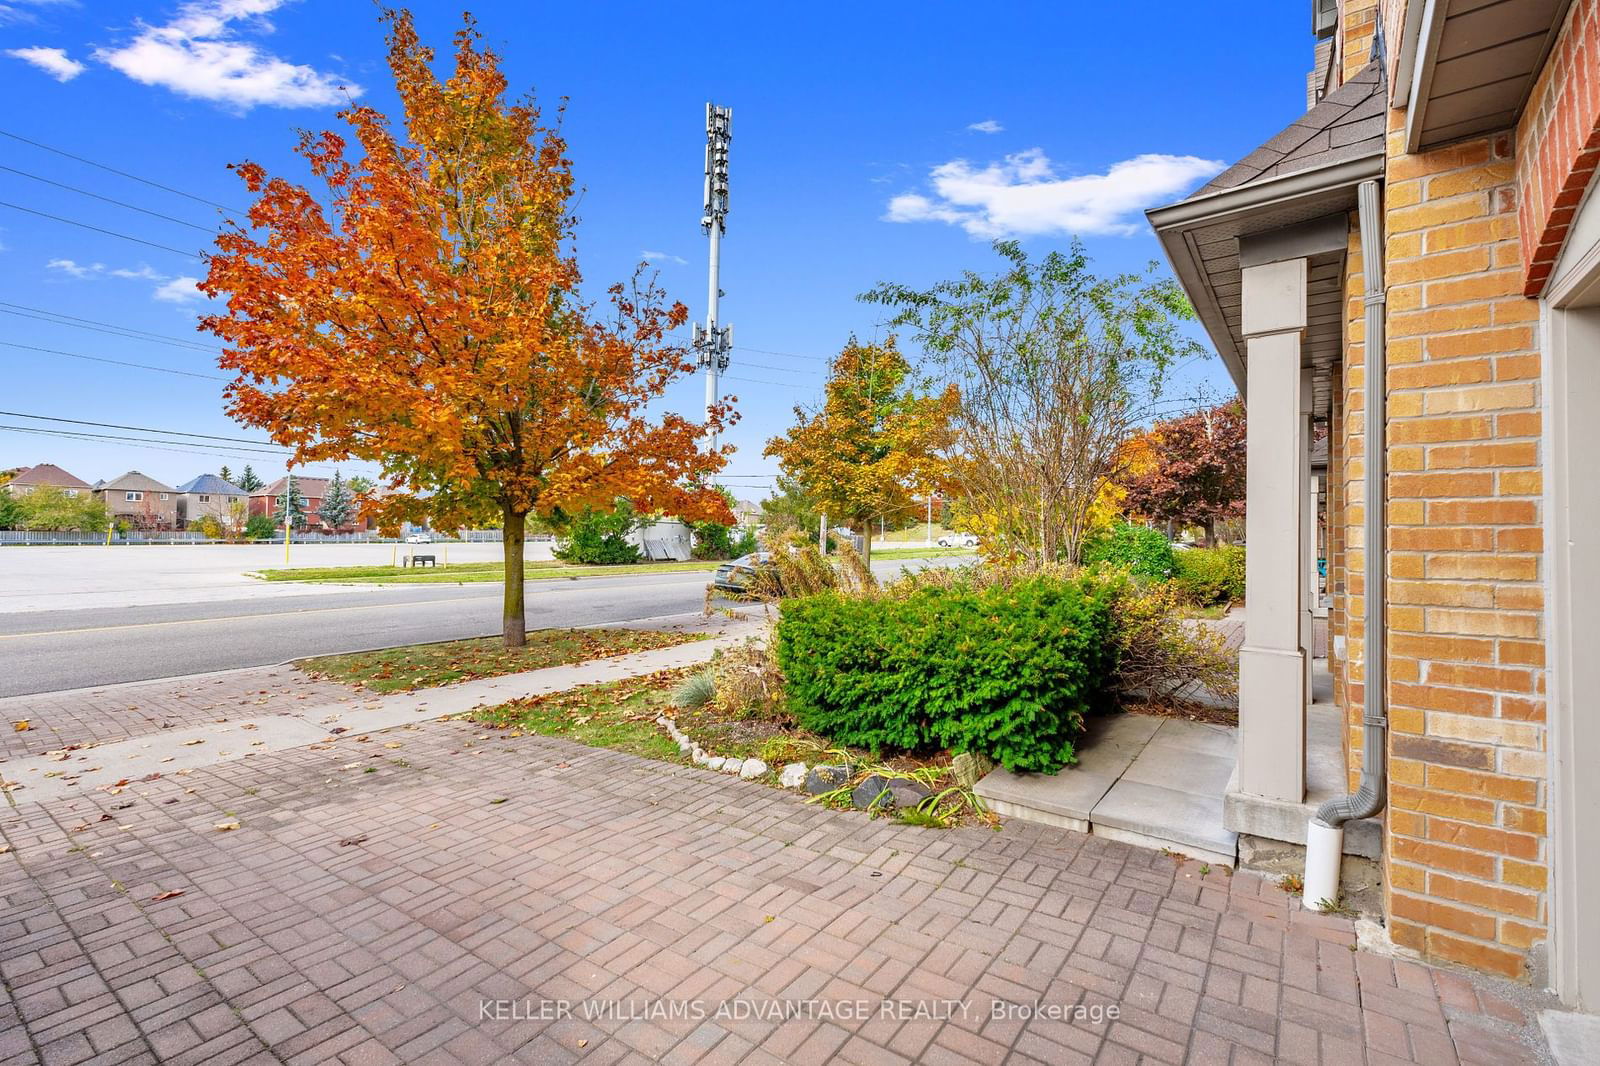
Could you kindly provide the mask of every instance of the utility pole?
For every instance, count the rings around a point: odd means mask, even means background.
[[[718,376],[728,368],[732,334],[731,326],[718,326],[718,307],[722,291],[720,287],[720,244],[729,207],[728,155],[731,138],[731,108],[720,108],[708,102],[706,106],[706,137],[704,203],[701,224],[710,241],[707,318],[704,327],[697,323],[693,329],[693,343],[700,364],[707,371],[705,401],[707,422],[719,401]],[[715,450],[718,439],[713,435],[710,446]]]

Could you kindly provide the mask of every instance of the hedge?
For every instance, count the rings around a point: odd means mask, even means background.
[[[1118,523],[1086,544],[1083,554],[1084,565],[1106,564],[1126,570],[1135,576],[1164,581],[1173,573],[1175,566],[1175,552],[1162,530],[1125,523]]]
[[[1226,545],[1207,549],[1196,548],[1175,553],[1175,571],[1172,579],[1192,602],[1202,606],[1222,605],[1242,601],[1245,596],[1245,547],[1236,545]]]
[[[1084,713],[1102,706],[1117,654],[1112,625],[1112,588],[1091,578],[1038,577],[979,589],[961,584],[921,587],[902,595],[851,597],[832,592],[786,601],[776,632],[776,653],[785,677],[790,707],[802,727],[841,743],[874,751],[943,749],[987,755],[1011,770],[1053,772],[1075,760],[1075,745],[1084,728]]]

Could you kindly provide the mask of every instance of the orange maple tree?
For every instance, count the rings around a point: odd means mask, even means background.
[[[783,471],[831,518],[853,522],[863,530],[864,559],[870,564],[873,521],[886,517],[902,518],[930,493],[943,489],[951,467],[947,453],[955,439],[950,425],[959,401],[959,392],[953,384],[932,396],[913,389],[912,369],[890,336],[883,344],[861,345],[853,336],[831,363],[822,406],[813,411],[795,407],[796,422],[785,435],[769,439],[765,454],[778,459]]]
[[[386,483],[363,510],[385,529],[426,516],[443,527],[496,520],[502,525],[505,563],[504,638],[508,647],[524,644],[523,543],[528,514],[565,515],[627,497],[639,511],[731,522],[724,500],[708,483],[731,449],[710,447],[710,434],[734,421],[725,405],[704,422],[669,413],[652,418],[647,408],[674,379],[695,369],[685,350],[665,338],[688,317],[640,268],[629,285],[613,285],[605,312],[581,295],[570,200],[575,186],[559,122],[546,125],[531,97],[510,103],[498,55],[485,47],[470,15],[456,37],[453,74],[437,78],[408,12],[386,11],[388,60],[404,110],[404,138],[372,107],[353,105],[340,113],[360,151],[353,155],[335,132],[303,133],[297,149],[323,187],[321,197],[251,161],[233,166],[255,198],[246,225],[233,224],[220,236],[201,290],[226,300],[226,313],[206,316],[200,324],[226,342],[220,365],[237,373],[225,391],[229,413],[294,450],[293,463],[356,458],[378,462]]]

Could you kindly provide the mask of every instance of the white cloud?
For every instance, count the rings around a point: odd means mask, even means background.
[[[57,270],[75,278],[84,279],[94,276],[104,271],[104,265],[99,263],[89,264],[80,264],[71,259],[58,258],[50,260],[46,265],[47,269]]]
[[[109,268],[102,262],[80,263],[72,259],[58,258],[47,261],[46,268],[80,280],[111,278],[152,282],[154,286],[152,293],[153,299],[167,303],[182,304],[203,299],[205,295],[196,288],[199,278],[191,276],[172,276],[164,274],[143,263],[135,268]]]
[[[991,134],[1002,132],[1004,129],[1003,125],[996,120],[992,118],[969,124],[966,129],[970,131]]]
[[[58,6],[77,6],[76,0],[11,0],[11,2],[0,3],[0,25],[25,24],[35,24],[39,22],[38,16],[30,8]]]
[[[687,261],[683,258],[673,254],[660,251],[645,250],[640,253],[641,257],[647,261],[670,261],[682,265],[686,265]]]
[[[147,265],[142,265],[136,269],[118,268],[108,271],[111,275],[118,278],[166,281],[166,276],[155,271]]]
[[[204,295],[196,287],[200,279],[192,276],[178,276],[167,281],[156,289],[153,295],[156,300],[173,303],[185,303],[189,301],[203,299]]]
[[[159,27],[141,23],[138,35],[119,48],[97,50],[93,57],[139,82],[244,111],[258,105],[289,108],[335,105],[361,93],[361,87],[306,65],[293,64],[242,38],[234,24],[242,22],[259,32],[270,33],[273,27],[263,17],[282,6],[287,0],[195,0],[180,7],[177,16]]]
[[[1218,174],[1225,164],[1192,156],[1145,154],[1113,164],[1105,173],[1060,177],[1042,149],[1032,148],[978,168],[963,158],[934,167],[929,176],[932,196],[913,192],[891,198],[884,220],[894,222],[936,221],[960,226],[974,237],[987,239],[1052,234],[1129,235],[1144,229],[1136,213],[1186,192],[1197,181]]]
[[[67,82],[82,73],[85,68],[84,64],[70,58],[62,48],[30,47],[7,50],[6,54],[26,62],[46,72],[60,82]]]

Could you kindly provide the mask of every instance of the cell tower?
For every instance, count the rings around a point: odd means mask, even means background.
[[[712,409],[719,401],[718,375],[728,369],[733,327],[718,325],[719,298],[724,294],[720,288],[720,244],[729,207],[728,155],[731,138],[731,108],[720,108],[708,102],[706,106],[706,137],[704,205],[701,223],[710,240],[708,300],[706,322],[693,327],[693,343],[700,364],[706,371],[706,414],[709,422]],[[711,444],[714,449],[718,441],[714,435]]]

